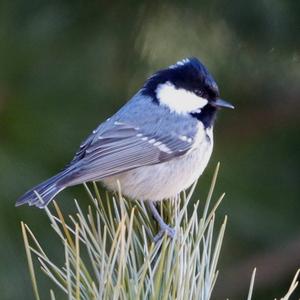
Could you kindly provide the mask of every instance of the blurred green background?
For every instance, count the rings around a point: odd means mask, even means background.
[[[215,127],[215,150],[209,166],[200,181],[195,199],[206,195],[216,161],[222,161],[216,196],[224,191],[228,194],[219,211],[219,219],[227,213],[229,221],[220,262],[220,273],[214,295],[215,299],[245,299],[253,266],[258,268],[254,299],[271,299],[282,296],[300,264],[299,183],[300,142],[299,138],[300,48],[300,2],[292,0],[239,1],[112,1],[16,1],[1,0],[0,5],[0,188],[1,192],[0,211],[0,299],[33,299],[20,228],[20,220],[27,222],[44,246],[56,256],[55,245],[47,217],[41,210],[27,207],[14,208],[15,200],[29,188],[57,172],[71,159],[79,144],[97,125],[113,113],[140,88],[146,78],[153,72],[187,56],[195,56],[201,59],[213,74],[219,85],[223,97],[236,105],[235,111],[221,111]],[[83,206],[89,204],[81,186],[64,191],[57,198],[68,213],[71,209],[73,197],[79,198]],[[40,280],[49,300],[48,289],[53,286],[41,275]]]

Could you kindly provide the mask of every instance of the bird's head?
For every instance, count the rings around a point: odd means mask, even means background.
[[[168,107],[172,112],[180,114],[188,114],[203,122],[206,127],[212,126],[214,120],[216,111],[220,108],[235,108],[231,104],[221,99],[219,89],[214,79],[203,64],[196,58],[188,58],[180,61],[175,64],[157,72],[148,79],[143,86],[142,93],[149,96],[158,104]]]

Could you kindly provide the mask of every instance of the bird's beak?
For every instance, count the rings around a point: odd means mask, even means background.
[[[214,106],[222,108],[227,108],[234,109],[234,106],[228,102],[224,100],[219,98],[219,100],[218,98],[215,102],[214,100]]]

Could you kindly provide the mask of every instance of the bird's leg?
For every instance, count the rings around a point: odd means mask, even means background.
[[[153,216],[158,223],[160,228],[159,232],[158,233],[154,238],[155,243],[156,242],[160,240],[163,236],[165,233],[172,239],[174,238],[176,233],[175,229],[166,224],[160,215],[152,201],[147,201],[147,203],[151,211]]]

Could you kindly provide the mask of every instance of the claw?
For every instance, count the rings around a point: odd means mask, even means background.
[[[159,225],[160,229],[158,233],[154,238],[154,242],[158,242],[164,235],[165,234],[172,239],[174,238],[176,234],[176,230],[165,223],[164,221],[159,214],[153,203],[153,202],[148,201],[148,205],[152,213],[154,218],[155,218]]]
[[[161,239],[163,238],[164,234],[165,234],[170,238],[172,239],[175,238],[176,234],[176,230],[175,229],[171,227],[166,224],[164,225],[166,226],[161,227],[157,235],[153,238],[155,243],[156,243]]]

